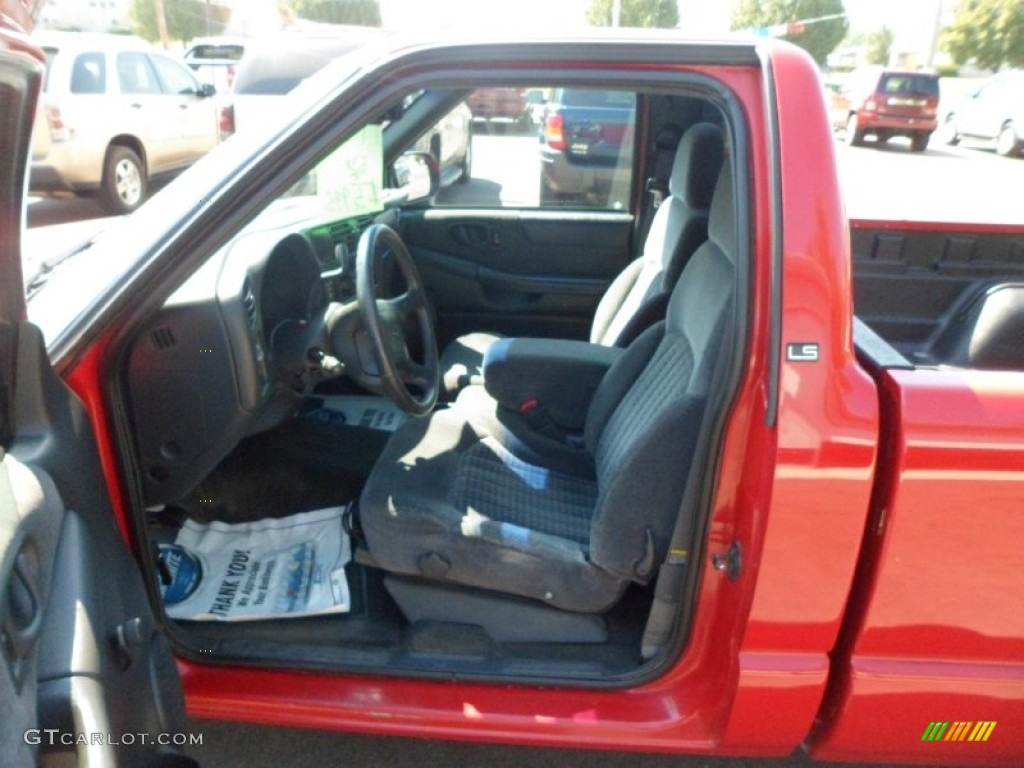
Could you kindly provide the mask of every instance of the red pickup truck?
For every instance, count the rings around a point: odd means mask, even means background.
[[[6,182],[0,189],[0,439],[3,443],[0,556],[4,754],[13,766],[71,749],[96,764],[188,750],[179,694],[194,717],[408,736],[708,755],[783,756],[801,748],[813,759],[1019,766],[1024,755],[1024,584],[1013,548],[1024,538],[1024,228],[846,221],[817,69],[800,50],[772,42],[691,43],[664,36],[403,45],[331,65],[297,92],[290,115],[243,143],[228,142],[130,216],[29,280],[26,323],[17,237],[31,118],[45,60],[15,33],[0,41],[0,150]],[[536,84],[632,92],[637,106],[627,209],[444,207],[436,203],[437,169],[415,152],[402,162],[427,174],[427,187],[388,189],[393,163],[473,88]],[[681,133],[658,209],[643,191],[663,161],[669,127]],[[270,531],[304,528],[312,514],[330,530],[275,552]],[[331,544],[352,553],[347,562],[312,555]],[[474,352],[483,370],[447,376]]]
[[[514,87],[489,87],[475,90],[467,96],[466,103],[472,113],[474,123],[484,128],[494,125],[506,128],[510,125],[521,128],[529,126],[531,122],[529,106],[526,95],[526,89]]]

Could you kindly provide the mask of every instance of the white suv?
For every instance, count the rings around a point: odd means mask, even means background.
[[[49,64],[34,128],[30,188],[35,193],[70,191],[80,195],[98,192],[101,202],[111,213],[126,213],[139,206],[146,197],[150,177],[187,167],[219,142],[213,86],[200,84],[184,64],[136,39],[117,36],[62,33],[39,35],[36,41],[46,52]]]

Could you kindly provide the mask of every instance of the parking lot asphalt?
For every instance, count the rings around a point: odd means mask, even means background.
[[[206,768],[258,768],[274,766],[357,766],[361,768],[432,768],[436,766],[457,766],[461,768],[661,768],[792,768],[811,764],[805,756],[798,754],[786,759],[754,759],[692,757],[676,755],[626,753],[465,743],[390,736],[323,732],[193,720],[193,732],[203,734],[203,746],[192,748],[191,753]]]

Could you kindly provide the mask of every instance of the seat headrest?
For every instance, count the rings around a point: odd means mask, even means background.
[[[689,128],[680,141],[677,149],[669,182],[669,191],[671,195],[680,199],[691,209],[706,209],[711,205],[712,196],[724,153],[724,141],[722,131],[719,127],[709,123],[699,123]]]
[[[660,129],[655,138],[654,145],[657,150],[674,150],[678,147],[682,133],[682,129],[672,123],[665,125]]]

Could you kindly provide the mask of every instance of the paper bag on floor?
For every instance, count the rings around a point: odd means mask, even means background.
[[[180,619],[217,620],[247,620],[296,617],[345,612],[350,609],[350,597],[344,567],[350,559],[350,545],[342,523],[344,506],[238,524],[215,522],[203,524],[187,519],[174,544],[160,546],[162,595],[168,615]]]

